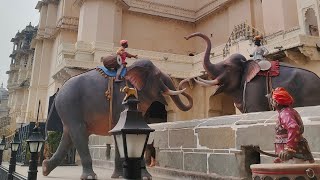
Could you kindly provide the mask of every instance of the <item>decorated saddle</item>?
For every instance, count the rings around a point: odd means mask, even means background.
[[[99,72],[104,76],[112,77],[116,77],[117,70],[115,69],[110,69],[103,66],[98,66],[97,65],[96,70]],[[127,70],[128,69],[124,68],[123,69],[120,75],[122,76],[120,77],[124,77],[126,74]]]
[[[278,60],[274,61],[268,61],[271,63],[271,67],[267,70],[262,70],[257,73],[257,75],[264,76],[268,76],[272,77],[277,76],[280,74],[280,69],[279,71],[280,67],[279,62]]]
[[[104,66],[100,66],[96,67],[96,70],[100,72],[102,75],[106,77],[106,76],[111,77],[116,77],[117,69],[121,67],[120,66],[121,62],[118,61],[120,61],[118,56],[116,55],[109,55],[111,56],[101,57],[101,62],[102,62]],[[125,68],[123,68],[121,73],[121,77],[124,77],[126,75],[127,69]]]

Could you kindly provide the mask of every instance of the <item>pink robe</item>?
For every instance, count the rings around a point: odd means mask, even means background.
[[[278,154],[286,148],[289,148],[295,151],[295,155],[296,155],[303,158],[304,160],[313,161],[313,157],[309,148],[307,140],[302,136],[302,135],[304,131],[304,126],[300,116],[297,111],[290,107],[288,107],[279,111],[278,122],[277,120],[276,129],[275,152],[277,154]]]

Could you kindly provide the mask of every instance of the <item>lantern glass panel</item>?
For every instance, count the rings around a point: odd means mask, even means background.
[[[7,145],[1,144],[0,145],[0,151],[3,151],[6,146]]]
[[[19,146],[19,144],[17,143],[11,143],[11,150],[14,152],[18,150]]]
[[[143,149],[146,142],[147,136],[147,134],[126,134],[127,150],[128,154],[128,158],[138,158],[142,157]]]
[[[124,158],[125,157],[124,152],[124,147],[123,138],[122,134],[117,134],[119,135],[115,135],[115,137],[119,152],[121,158]]]
[[[38,152],[40,152],[43,145],[43,142],[39,142],[39,145]]]
[[[0,144],[0,150],[4,150],[5,148],[5,144]]]
[[[29,142],[29,144],[30,152],[35,153],[33,152],[38,152],[38,143],[40,142],[38,142],[32,141],[34,142]]]

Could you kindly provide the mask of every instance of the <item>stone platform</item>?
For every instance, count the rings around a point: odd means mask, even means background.
[[[230,176],[238,178],[250,178],[251,174],[250,165],[257,163],[267,163],[272,162],[273,158],[267,157],[253,152],[245,146],[252,145],[257,145],[263,150],[269,152],[274,152],[274,133],[275,121],[277,117],[277,112],[270,111],[264,112],[218,117],[188,121],[172,122],[151,125],[156,131],[151,134],[149,142],[150,144],[153,140],[156,151],[157,166],[163,168],[203,173],[208,175],[217,174],[221,176]],[[320,106],[308,107],[296,108],[302,117],[305,127],[305,131],[304,136],[309,142],[310,147],[317,163],[319,163],[320,153]],[[96,166],[106,166],[106,161],[113,160],[114,152],[112,137],[90,136],[90,152]]]

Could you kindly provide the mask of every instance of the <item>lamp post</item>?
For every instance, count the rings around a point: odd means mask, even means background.
[[[5,137],[3,134],[2,139],[0,145],[0,166],[2,164],[3,152],[5,149],[6,142],[5,141]]]
[[[116,145],[119,151],[120,157],[125,159],[123,166],[123,173],[125,179],[141,179],[141,162],[146,146],[149,136],[150,132],[154,131],[154,129],[151,129],[144,120],[141,112],[137,111],[137,105],[139,101],[136,94],[136,90],[129,88],[133,91],[127,91],[126,97],[123,102],[125,106],[125,110],[121,113],[120,118],[118,122],[114,128],[110,132],[114,137]],[[135,91],[135,93],[131,92]]]
[[[11,154],[9,166],[8,179],[8,180],[12,180],[13,178],[13,172],[15,172],[16,164],[16,157],[17,151],[21,143],[19,138],[19,134],[18,131],[16,131],[14,137],[13,141],[11,143]]]
[[[31,155],[31,157],[29,163],[28,180],[37,180],[37,175],[38,169],[37,171],[38,161],[38,153],[40,152],[44,142],[44,140],[40,131],[40,128],[36,125],[33,130],[27,141]]]

